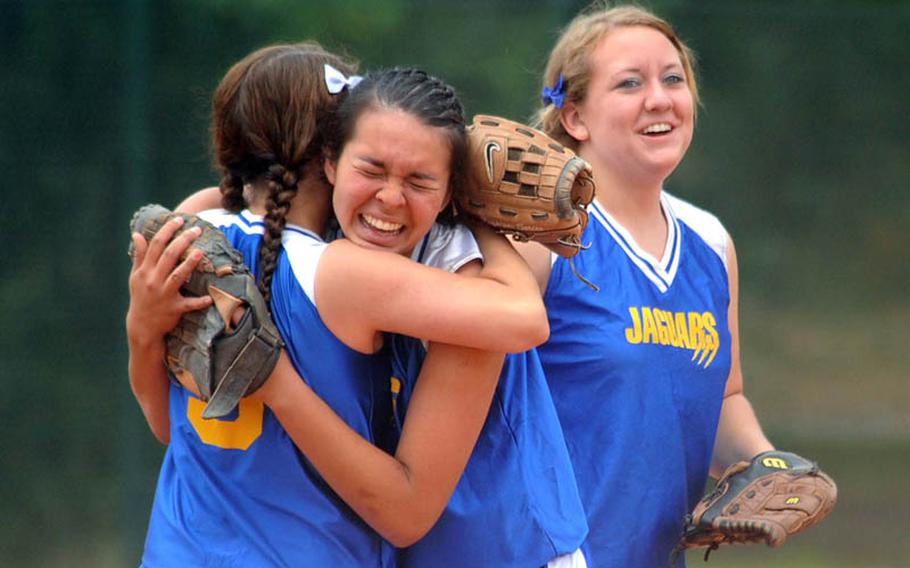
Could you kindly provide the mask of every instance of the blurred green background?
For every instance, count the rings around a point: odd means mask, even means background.
[[[0,566],[116,567],[137,565],[163,448],[151,436],[128,388],[123,318],[126,308],[128,221],[133,210],[150,200],[172,206],[192,190],[218,182],[208,163],[209,95],[230,64],[262,44],[311,38],[360,58],[365,69],[397,64],[420,65],[457,86],[471,115],[482,111],[526,120],[534,108],[545,58],[559,31],[585,3],[575,0],[424,2],[413,1],[167,0],[0,0],[0,160],[6,181],[0,223],[5,250],[0,276],[2,385],[0,448]],[[844,0],[734,2],[719,0],[654,0],[646,5],[670,20],[698,54],[703,105],[689,157],[668,183],[669,190],[718,214],[737,241],[741,273],[743,353],[747,392],[774,443],[818,460],[840,484],[841,504],[828,521],[777,550],[757,547],[715,551],[709,566],[874,567],[910,566],[910,348],[910,302],[906,290],[910,274],[910,144],[907,140],[910,81],[910,6],[907,2]]]

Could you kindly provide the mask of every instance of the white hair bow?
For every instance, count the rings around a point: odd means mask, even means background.
[[[339,93],[347,87],[352,89],[362,80],[362,76],[354,75],[347,77],[341,72],[329,64],[324,64],[325,82],[329,93],[334,95]]]

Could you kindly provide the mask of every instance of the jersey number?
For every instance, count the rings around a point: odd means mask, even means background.
[[[239,405],[237,416],[235,420],[203,419],[202,413],[206,403],[191,396],[187,400],[187,417],[204,443],[225,449],[231,449],[246,450],[262,434],[264,406],[259,400],[241,399]]]

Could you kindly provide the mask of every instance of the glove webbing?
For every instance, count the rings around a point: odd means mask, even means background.
[[[238,333],[230,337],[226,337],[218,347],[237,353],[229,367],[224,372],[224,376],[244,377],[241,379],[216,381],[217,386],[203,412],[202,418],[222,417],[231,411],[253,383],[264,380],[274,367],[274,362],[278,357],[283,344],[280,336],[274,335],[268,326],[260,326],[258,330],[248,336],[242,333]],[[251,328],[255,325],[253,310],[247,310],[236,329]],[[245,340],[245,344],[237,348],[236,344]],[[258,361],[259,365],[252,364]]]

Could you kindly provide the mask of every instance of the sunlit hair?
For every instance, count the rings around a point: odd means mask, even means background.
[[[286,224],[286,216],[306,167],[314,160],[321,160],[325,129],[347,90],[338,95],[330,95],[325,83],[324,64],[331,65],[348,76],[356,70],[355,64],[328,52],[315,42],[304,42],[299,44],[270,46],[255,51],[231,67],[218,86],[213,97],[212,130],[214,161],[222,176],[220,184],[223,207],[236,212],[247,206],[243,194],[243,186],[248,183],[265,184],[268,192],[265,220],[266,229],[259,253],[260,288],[267,301],[270,297],[270,284],[281,243],[281,234]]]
[[[394,68],[370,72],[340,106],[336,115],[336,122],[328,139],[327,152],[332,159],[338,159],[347,143],[353,135],[358,120],[366,111],[380,109],[393,109],[403,111],[413,116],[426,126],[442,129],[450,145],[451,157],[449,164],[449,191],[458,191],[463,186],[467,161],[467,139],[463,107],[453,87],[439,79],[415,68]],[[438,220],[447,223],[452,221],[453,213],[451,205],[439,215]]]
[[[694,55],[678,36],[668,22],[641,8],[634,6],[605,7],[600,3],[596,3],[575,17],[564,30],[550,54],[543,78],[544,86],[554,86],[562,73],[566,91],[566,102],[580,102],[585,99],[592,73],[590,55],[605,36],[616,29],[635,26],[649,27],[663,34],[674,46],[679,54],[689,88],[697,109],[699,100],[694,65]],[[560,122],[561,109],[549,103],[536,113],[535,124],[554,138],[574,150],[578,150],[578,142],[567,133]]]

